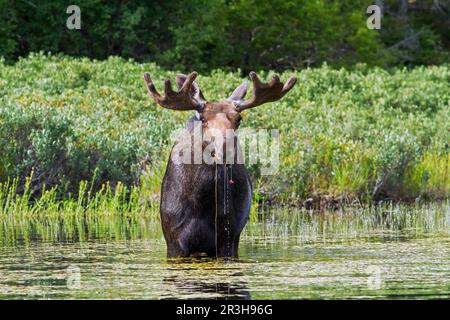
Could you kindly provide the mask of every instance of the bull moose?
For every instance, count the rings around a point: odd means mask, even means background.
[[[248,219],[252,196],[252,188],[248,173],[243,163],[216,161],[212,163],[176,163],[171,156],[168,162],[162,184],[160,213],[163,232],[167,245],[167,254],[169,258],[194,256],[203,254],[212,257],[237,257],[240,234]],[[219,159],[214,153],[221,153],[222,160],[228,152],[236,152],[237,143],[233,144],[233,150],[226,148],[227,140],[226,131],[236,132],[240,124],[242,111],[270,102],[277,101],[290,91],[297,81],[296,77],[290,77],[284,85],[275,74],[269,83],[262,83],[254,71],[249,74],[253,84],[253,97],[244,101],[248,86],[247,80],[236,88],[228,99],[217,102],[207,101],[196,83],[197,72],[192,72],[187,76],[180,74],[176,76],[177,91],[173,91],[170,80],[165,80],[163,96],[158,93],[148,73],[143,74],[150,98],[164,108],[175,110],[192,110],[197,112],[188,122],[186,129],[188,133],[193,133],[195,125],[199,124],[203,134],[207,135],[213,130],[219,131],[224,137],[222,146],[216,146],[211,155]],[[174,148],[180,143],[176,141]]]

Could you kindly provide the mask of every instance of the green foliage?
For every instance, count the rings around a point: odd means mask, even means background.
[[[428,0],[416,1],[394,0],[386,0],[384,7],[385,14],[382,21],[383,26],[380,35],[380,40],[388,50],[390,54],[390,64],[412,65],[427,64],[439,64],[448,62],[450,60],[449,49],[449,35],[450,21],[449,16],[450,2],[443,0]]]
[[[161,231],[148,229],[148,221],[159,221],[159,211],[157,205],[149,207],[147,202],[143,201],[145,189],[139,189],[135,187],[129,189],[118,183],[114,191],[106,183],[95,195],[91,194],[90,186],[85,182],[80,182],[77,198],[69,197],[63,200],[59,198],[60,194],[56,187],[49,189],[44,188],[35,201],[31,202],[32,196],[31,183],[33,176],[26,179],[24,191],[20,194],[16,193],[19,181],[15,179],[5,182],[0,182],[0,244],[14,244],[39,239],[49,241],[62,241],[69,240],[88,241],[92,239],[126,239],[132,237],[139,237],[150,234],[155,235]]]
[[[250,167],[258,196],[262,199],[303,199],[311,196],[327,194],[337,197],[384,198],[446,197],[450,191],[449,168],[450,66],[386,70],[359,65],[351,71],[344,69],[335,70],[325,65],[320,68],[293,72],[298,78],[298,85],[280,101],[244,112],[242,126],[253,128],[277,128],[281,133],[280,167],[276,175],[260,176],[260,165]],[[20,60],[14,65],[0,64],[0,182],[19,178],[18,191],[23,191],[27,176],[34,174],[29,186],[36,196],[44,188],[57,187],[61,194],[77,194],[81,181],[89,181],[95,192],[108,182],[113,189],[119,183],[130,188],[139,184],[148,198],[158,193],[163,170],[170,150],[172,132],[183,125],[191,113],[170,111],[156,106],[147,96],[142,77],[143,71],[149,71],[160,89],[164,78],[174,78],[174,73],[165,71],[153,64],[141,64],[117,58],[100,61],[58,57],[39,54]],[[199,76],[198,82],[207,98],[214,101],[226,98],[242,80],[238,74],[215,69],[210,76]],[[259,74],[266,79],[272,76],[270,72]],[[292,72],[280,75],[285,80]]]
[[[380,41],[378,32],[367,29],[365,11],[370,1],[358,1],[350,6],[339,1],[292,1],[278,0],[267,2],[251,0],[236,0],[234,1],[195,1],[191,9],[192,14],[184,16],[186,22],[174,29],[174,44],[166,51],[164,63],[182,69],[196,68],[202,70],[214,68],[237,67],[246,73],[252,69],[291,69],[306,66],[316,66],[325,61],[336,66],[349,65],[359,61],[381,66],[389,55]]]
[[[170,38],[169,26],[173,26],[178,20],[178,16],[170,14],[176,10],[176,1],[167,1],[161,2],[123,1],[81,0],[76,2],[65,0],[54,1],[50,0],[30,1],[0,0],[2,26],[0,30],[0,46],[5,46],[1,53],[8,58],[26,55],[29,52],[44,50],[56,53],[61,52],[71,55],[105,58],[113,54],[120,54],[130,57],[148,58],[150,53],[153,57],[163,46],[158,44]],[[81,30],[67,30],[66,25],[66,20],[69,16],[66,12],[67,6],[77,4],[82,9]]]
[[[219,68],[241,69],[245,74],[251,69],[270,69],[274,70],[295,69],[306,66],[319,66],[324,62],[336,67],[353,65],[359,62],[386,67],[397,65],[441,64],[449,61],[449,1],[423,1],[385,0],[381,30],[369,30],[366,26],[366,8],[375,2],[369,0],[345,1],[331,0],[279,0],[267,1],[245,0],[173,0],[167,1],[80,0],[75,3],[81,8],[81,30],[67,30],[66,25],[66,8],[74,2],[67,0],[30,0],[24,1],[0,0],[0,55],[9,61],[40,51],[102,59],[115,55],[142,61],[154,61],[168,69],[210,71]],[[401,3],[407,4],[407,10],[402,9]]]

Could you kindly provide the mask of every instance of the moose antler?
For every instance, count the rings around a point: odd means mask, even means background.
[[[289,78],[285,85],[282,83],[278,75],[274,75],[269,83],[264,83],[260,81],[255,72],[251,71],[249,75],[253,83],[253,96],[251,99],[244,101],[236,101],[234,102],[238,111],[240,111],[258,106],[268,102],[276,101],[282,98],[286,93],[290,91],[295,84],[297,80],[297,78],[293,76]]]
[[[162,97],[156,89],[152,81],[149,73],[144,73],[144,79],[146,83],[149,95],[149,96],[153,98],[155,102],[165,108],[175,110],[194,110],[201,111],[206,102],[199,88],[194,82],[198,74],[194,71],[187,76],[182,75],[178,75],[177,78],[178,91],[173,91],[170,80],[165,80],[164,87],[164,94]]]

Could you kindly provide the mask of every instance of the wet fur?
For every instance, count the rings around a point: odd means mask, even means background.
[[[168,258],[181,257],[186,257],[203,253],[211,257],[237,257],[240,234],[248,219],[251,200],[251,183],[246,169],[243,164],[222,165],[224,164],[175,164],[169,159],[162,185],[161,196],[161,207],[160,212],[163,231],[167,246],[167,254]],[[188,122],[188,129],[193,127],[193,121],[198,120],[194,117]],[[217,171],[217,202],[216,199],[216,169]],[[234,183],[230,185],[231,171]],[[217,248],[216,245],[216,229],[217,231]],[[217,225],[216,222],[216,209],[217,211]]]

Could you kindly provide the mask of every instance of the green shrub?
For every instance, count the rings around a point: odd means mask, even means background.
[[[450,191],[448,174],[450,133],[448,127],[450,112],[450,66],[386,70],[359,65],[352,71],[344,69],[335,70],[325,65],[320,68],[294,72],[298,79],[298,85],[280,101],[244,112],[243,127],[279,129],[281,134],[280,167],[276,176],[260,176],[260,165],[249,167],[258,193],[263,198],[300,199],[319,194],[367,198],[386,198],[445,197]],[[113,189],[119,182],[129,188],[140,183],[152,193],[158,192],[161,174],[170,151],[172,132],[183,125],[192,113],[170,111],[157,106],[148,98],[142,77],[144,71],[149,71],[160,89],[164,78],[173,78],[175,73],[166,71],[153,64],[140,64],[114,57],[101,61],[34,54],[26,59],[21,59],[14,65],[0,64],[0,182],[18,177],[22,190],[27,176],[34,172],[30,187],[37,192],[45,185],[49,188],[56,185],[63,194],[78,193],[80,181],[89,181],[96,191],[108,181]],[[197,80],[206,97],[211,100],[224,99],[242,80],[238,74],[215,69],[210,75],[200,75]],[[267,79],[273,74],[260,72],[261,77]],[[280,76],[285,79],[293,72],[287,72]]]
[[[31,52],[41,51],[106,60],[111,54],[143,61],[154,61],[168,69],[210,71],[219,68],[241,69],[246,73],[251,69],[264,69],[283,70],[310,66],[319,67],[324,61],[336,67],[353,65],[359,62],[386,67],[441,64],[449,61],[449,27],[448,20],[449,2],[428,0],[416,1],[385,0],[381,30],[371,30],[366,27],[367,6],[374,4],[373,0],[342,1],[338,0],[277,0],[267,1],[245,0],[169,0],[161,1],[79,0],[75,2],[68,0],[1,0],[0,5],[0,54],[8,61],[16,61],[18,57],[25,57]],[[66,26],[66,8],[74,3],[81,9],[81,30],[68,30]],[[406,4],[409,9],[404,12],[400,12],[399,3]]]

